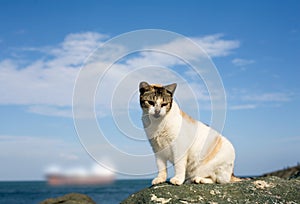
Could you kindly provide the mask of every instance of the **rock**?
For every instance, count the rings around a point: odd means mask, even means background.
[[[75,193],[71,193],[57,198],[50,198],[43,201],[39,204],[97,204],[88,196],[83,194]]]
[[[269,173],[264,174],[263,176],[275,176],[286,179],[295,178],[296,178],[300,176],[300,164],[297,165],[297,166],[285,168],[285,169],[280,170]]]
[[[149,187],[130,196],[121,203],[123,204],[129,204],[136,203],[134,204],[153,203],[159,204],[186,203],[288,203],[293,204],[300,203],[300,178],[288,180],[282,179],[278,177],[262,177],[250,180],[245,180],[240,182],[225,184],[184,184],[180,186],[175,186],[169,183],[165,183]]]

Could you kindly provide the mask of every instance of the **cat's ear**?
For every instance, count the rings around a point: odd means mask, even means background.
[[[164,86],[165,89],[173,95],[174,95],[175,90],[177,86],[177,84],[175,83],[172,84]]]
[[[140,82],[139,86],[139,90],[140,94],[144,94],[144,92],[150,89],[150,85],[146,82],[142,81],[144,82]]]

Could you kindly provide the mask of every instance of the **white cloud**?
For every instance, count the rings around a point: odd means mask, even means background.
[[[72,111],[70,106],[66,106],[62,107],[60,106],[36,105],[30,105],[27,109],[28,112],[34,113],[42,115],[53,116],[68,117],[72,117]]]
[[[201,58],[202,57],[206,58],[208,54],[208,56],[212,58],[215,57],[223,57],[228,55],[232,53],[234,49],[237,49],[240,45],[239,41],[235,40],[226,40],[222,39],[223,35],[221,34],[217,34],[213,35],[209,35],[201,37],[191,37],[189,40],[184,38],[176,39],[168,43],[156,45],[152,47],[153,51],[148,51],[142,52],[140,56],[127,60],[127,65],[131,67],[142,67],[146,65],[157,65],[162,66],[169,67],[180,64],[184,64],[186,60],[187,61]],[[159,52],[160,50],[169,51],[163,53]],[[190,40],[192,40],[192,44]]]
[[[257,105],[255,104],[242,104],[240,105],[233,105],[229,106],[229,109],[232,110],[240,110],[249,109],[253,109],[257,108]]]
[[[228,97],[228,101],[229,105],[228,106],[229,110],[239,110],[250,109],[254,109],[271,105],[279,106],[283,103],[284,103],[288,102],[292,100],[293,94],[289,92],[268,92],[254,93],[251,91],[243,89],[234,89],[230,91],[229,91],[227,95]]]
[[[249,65],[255,63],[255,60],[251,60],[238,58],[236,58],[232,60],[232,63],[236,66],[244,66]]]
[[[29,106],[28,110],[37,113],[49,115],[72,116],[71,112],[65,109],[66,106],[71,107],[74,83],[79,70],[87,56],[98,46],[100,45],[105,36],[98,33],[87,32],[83,33],[69,34],[62,43],[57,46],[37,48],[28,48],[27,51],[37,51],[45,54],[45,56],[39,59],[34,60],[26,65],[23,64],[21,59],[7,59],[0,62],[0,92],[1,96],[0,100],[0,104],[30,105]]]
[[[67,67],[47,67],[43,61],[36,61],[25,67],[20,67],[18,63],[11,60],[6,60],[1,62],[0,63],[0,84],[2,84],[0,88],[1,97],[0,104],[7,104],[26,105],[39,104],[48,105],[65,106],[71,104],[73,86],[78,70]]]
[[[236,40],[226,40],[221,38],[225,35],[221,34],[214,34],[216,35],[211,35],[205,36],[201,38],[192,38],[192,40],[193,40],[201,46],[210,57],[217,57],[226,56],[232,53],[234,49],[238,48],[240,46],[240,42]]]
[[[36,51],[45,55],[26,64],[23,63],[22,59],[7,59],[0,61],[0,104],[5,105],[13,104],[16,105],[27,105],[27,111],[38,114],[53,116],[68,117],[72,117],[72,104],[73,90],[76,78],[83,64],[86,60],[88,55],[106,40],[108,36],[99,33],[87,32],[83,33],[76,33],[67,35],[62,43],[55,46],[47,46],[39,48],[23,48],[23,52],[29,52]],[[184,66],[184,62],[174,56],[164,53],[152,51],[140,53],[130,57],[125,57],[123,61],[115,63],[106,73],[106,77],[99,86],[98,92],[100,95],[101,100],[97,99],[103,110],[98,110],[99,115],[103,116],[107,114],[103,109],[110,111],[112,94],[117,86],[127,87],[120,94],[124,99],[127,94],[132,95],[136,90],[139,82],[143,80],[147,80],[151,83],[171,83],[176,81],[182,87],[177,89],[177,97],[183,100],[195,99],[195,96],[190,92],[186,92],[187,88],[191,87],[199,101],[209,103],[210,97],[205,87],[190,69],[182,70],[183,75],[177,74],[167,67],[180,66]],[[258,103],[277,102],[286,102],[291,100],[291,94],[277,92],[255,93],[248,93],[234,94],[235,104],[228,107],[233,110],[250,109],[259,107]],[[227,56],[240,46],[239,41],[235,40],[225,40],[221,34],[190,38],[208,53],[212,57],[218,57]],[[88,75],[99,76],[111,65],[107,63],[111,58],[117,57],[119,52],[123,52],[125,48],[120,45],[112,45],[103,53],[98,53],[89,58],[89,63],[84,67],[90,69]],[[194,47],[188,47],[188,43],[183,39],[178,39],[165,44],[155,45],[154,49],[175,50],[175,54],[181,57],[185,60],[192,60],[206,55],[201,50]],[[254,63],[256,61],[237,58],[231,62],[237,66],[243,66]],[[124,106],[123,101],[121,100],[114,104],[121,108]],[[189,87],[185,87],[186,81],[189,78]],[[90,76],[86,76],[86,81],[89,81]],[[86,92],[89,86],[82,92]],[[205,107],[204,103],[201,107]]]
[[[99,33],[91,32],[86,32],[82,33],[73,33],[66,36],[63,42],[55,46],[48,46],[37,48],[20,48],[20,52],[39,52],[42,56],[34,60],[26,59],[25,65],[23,59],[15,59],[11,58],[0,61],[0,104],[5,105],[15,104],[16,105],[28,105],[27,110],[34,113],[55,116],[61,116],[70,117],[74,84],[80,68],[86,60],[88,55],[106,40],[108,36]],[[126,59],[125,63],[118,63],[110,74],[105,83],[107,84],[105,89],[103,95],[108,95],[112,90],[107,85],[117,83],[127,75],[133,68],[151,65],[157,65],[169,67],[182,63],[178,59],[173,56],[154,52],[143,52],[139,55]],[[235,40],[224,40],[222,34],[191,38],[198,44],[212,57],[226,56],[235,49],[239,47],[239,42]],[[107,60],[113,56],[117,56],[117,53],[125,48],[119,45],[113,45],[107,52],[99,54],[96,58],[92,59],[90,57],[89,62],[95,62],[94,72],[97,74],[101,73],[108,67]],[[175,40],[165,45],[157,45],[157,48],[161,47],[168,47],[171,49],[178,50],[178,54],[188,60],[203,55],[199,51],[187,48],[184,41]],[[165,74],[151,72],[139,74],[130,84],[136,89],[138,82],[146,76],[154,82],[168,82],[179,78],[173,78],[168,75],[168,81]],[[207,98],[200,90],[202,98]],[[105,106],[109,107],[110,103],[106,102]]]
[[[279,92],[272,92],[274,93],[269,93],[255,94],[251,94],[242,96],[242,100],[247,101],[265,102],[287,102],[291,100],[291,94],[287,93]]]

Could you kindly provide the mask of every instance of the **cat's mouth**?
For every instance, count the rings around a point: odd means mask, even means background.
[[[161,116],[160,113],[156,113],[152,115],[156,118],[159,118]]]

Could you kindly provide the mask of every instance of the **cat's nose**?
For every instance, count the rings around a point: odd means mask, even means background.
[[[155,109],[155,113],[157,116],[160,112],[160,110],[159,109]]]

